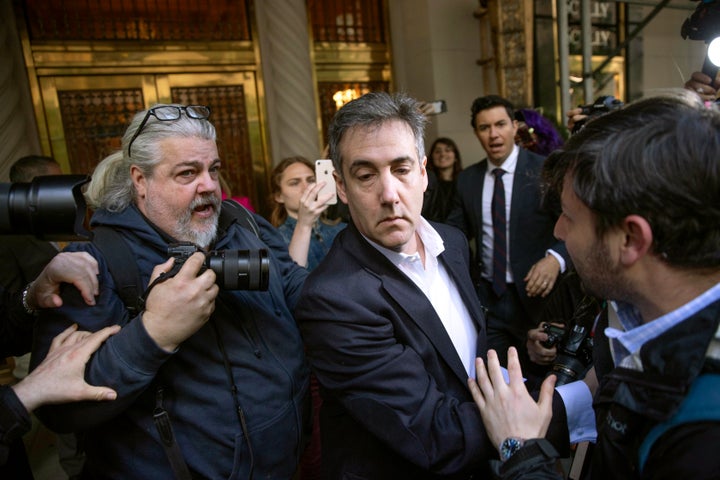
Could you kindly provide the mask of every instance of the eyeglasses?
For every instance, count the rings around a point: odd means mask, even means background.
[[[172,106],[166,105],[156,107],[149,109],[130,141],[128,145],[128,156],[131,157],[131,148],[134,141],[140,134],[147,123],[151,115],[155,116],[160,121],[174,121],[180,119],[182,112],[185,112],[186,116],[193,119],[201,120],[208,119],[210,115],[210,107],[200,105],[178,106]]]

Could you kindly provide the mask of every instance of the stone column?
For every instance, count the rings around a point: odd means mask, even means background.
[[[305,0],[264,0],[254,2],[260,50],[260,62],[268,116],[270,153],[273,165],[286,156],[302,155],[311,160],[318,158],[321,151],[317,109],[315,100],[316,92],[311,59],[311,41],[308,30],[308,18]]]
[[[20,41],[18,36],[11,0],[0,0],[0,66],[0,112],[0,181],[4,182],[8,181],[8,174],[11,164],[22,156],[41,153],[28,84],[28,80],[25,68]]]

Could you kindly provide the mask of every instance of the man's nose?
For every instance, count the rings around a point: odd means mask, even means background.
[[[384,174],[386,175],[381,175],[381,179],[380,183],[382,191],[381,192],[381,199],[384,204],[393,204],[397,202],[399,198],[398,195],[397,182],[399,181],[391,174]]]
[[[204,171],[200,176],[198,184],[198,192],[212,191],[216,190],[218,185],[218,181],[217,177],[213,176],[209,171]]]

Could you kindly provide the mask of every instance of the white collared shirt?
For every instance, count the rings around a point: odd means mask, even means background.
[[[519,153],[519,147],[514,145],[512,152],[500,167],[496,167],[488,159],[484,179],[482,199],[482,214],[483,224],[482,228],[483,234],[482,243],[483,277],[488,280],[492,280],[493,253],[494,249],[493,243],[494,239],[491,207],[494,190],[495,177],[492,172],[497,168],[502,168],[506,172],[502,177],[505,196],[507,265],[509,266],[511,253],[510,244],[510,221],[514,176],[516,171]],[[553,250],[549,249],[545,252],[554,256],[560,265],[560,272],[563,273],[566,269],[565,259]],[[514,283],[512,271],[508,266],[506,270],[506,283]]]
[[[488,160],[484,180],[482,198],[483,237],[482,242],[483,277],[492,280],[493,253],[494,249],[493,242],[494,238],[491,207],[494,190],[494,186],[495,178],[492,172],[497,168],[501,168],[506,172],[502,177],[504,187],[505,199],[507,265],[510,265],[510,250],[509,246],[510,234],[510,211],[514,178],[519,152],[519,147],[515,144],[511,153],[501,166],[497,167]],[[506,268],[506,283],[513,283],[513,276],[510,268]]]
[[[385,256],[417,286],[427,297],[443,324],[469,376],[475,379],[475,362],[477,343],[477,330],[473,321],[455,283],[448,273],[444,265],[438,261],[438,257],[444,250],[444,243],[438,232],[422,217],[416,231],[422,242],[425,252],[425,264],[424,267],[419,252],[409,255],[390,250],[365,237],[368,242]]]

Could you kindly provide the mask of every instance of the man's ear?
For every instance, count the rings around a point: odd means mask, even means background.
[[[344,204],[348,204],[347,198],[344,181],[341,175],[340,176],[336,170],[334,170],[333,175],[335,179],[336,185],[337,194],[340,199]]]
[[[422,180],[424,184],[423,188],[423,192],[427,191],[428,184],[427,163],[427,156],[424,156],[422,161],[421,164],[421,174],[423,178],[423,180]]]
[[[648,221],[640,215],[628,215],[622,222],[620,228],[624,235],[624,240],[620,250],[620,261],[627,266],[632,265],[650,252],[653,241],[653,236],[651,227]]]
[[[130,170],[130,175],[136,190],[138,198],[144,198],[147,193],[147,180],[144,174],[139,167],[135,165],[131,165]]]

